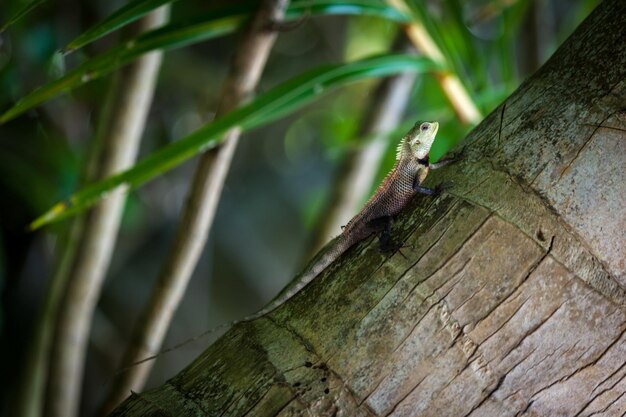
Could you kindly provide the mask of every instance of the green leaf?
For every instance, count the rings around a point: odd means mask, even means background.
[[[155,152],[127,170],[86,187],[73,195],[65,202],[60,203],[38,218],[31,225],[31,229],[36,229],[48,224],[68,217],[86,209],[120,186],[132,189],[173,168],[191,157],[218,146],[225,132],[235,127],[240,127],[244,130],[255,128],[292,112],[311,102],[317,97],[330,90],[356,81],[410,71],[424,72],[435,69],[436,65],[426,58],[404,55],[382,55],[344,64],[321,67],[302,74],[282,84],[262,95],[252,102],[204,126],[190,135]]]
[[[21,8],[16,14],[3,25],[0,28],[0,33],[4,32],[7,28],[17,22],[31,11],[46,1],[47,0],[32,0]]]
[[[434,18],[428,10],[424,1],[425,0],[407,0],[406,3],[411,11],[413,19],[419,21],[424,27],[430,37],[437,46],[446,59],[446,63],[449,67],[452,63],[452,59],[443,39],[443,30],[440,23]]]
[[[104,36],[142,17],[151,11],[165,4],[174,2],[178,0],[135,0],[127,4],[115,12],[98,24],[87,30],[67,45],[63,52],[67,54],[80,48],[87,44]]]
[[[160,49],[167,50],[184,46],[214,38],[234,32],[246,19],[254,9],[237,6],[204,16],[191,22],[177,22],[145,33],[86,62],[59,79],[46,84],[20,100],[11,108],[0,116],[0,125],[54,97],[107,74],[136,59],[147,52]],[[401,22],[406,21],[408,17],[394,9],[377,2],[357,0],[338,3],[331,0],[308,0],[292,4],[288,10],[285,18],[288,22],[315,15],[373,15]]]

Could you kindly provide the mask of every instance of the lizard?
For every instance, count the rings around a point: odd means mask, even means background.
[[[438,194],[442,187],[428,188],[422,185],[430,170],[439,168],[455,161],[450,159],[430,164],[429,153],[439,128],[438,122],[417,122],[401,140],[398,146],[395,165],[360,211],[348,222],[339,236],[334,239],[326,251],[309,265],[299,277],[289,285],[265,307],[253,314],[232,322],[225,323],[195,337],[131,365],[132,366],[148,361],[219,330],[258,319],[275,310],[284,304],[308,285],[324,270],[355,244],[376,233],[380,233],[380,249],[384,252],[390,252],[402,246],[391,242],[391,228],[393,220],[412,200],[417,194],[430,195]]]
[[[444,160],[437,163],[429,163],[429,153],[439,128],[438,122],[417,122],[401,140],[398,146],[395,165],[360,211],[348,222],[339,236],[334,239],[324,254],[307,267],[303,273],[266,306],[257,312],[233,323],[234,324],[255,320],[277,309],[312,282],[317,276],[353,245],[376,233],[380,233],[380,249],[384,252],[390,252],[402,246],[391,242],[391,227],[394,219],[412,200],[417,194],[430,195],[437,194],[442,188],[429,188],[421,186],[431,169],[436,169],[449,164],[453,160]]]

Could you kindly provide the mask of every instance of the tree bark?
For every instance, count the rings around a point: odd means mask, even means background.
[[[468,137],[462,162],[432,173],[428,182],[454,181],[454,187],[436,198],[420,197],[396,222],[394,232],[413,248],[385,259],[373,238],[355,246],[285,305],[263,318],[235,326],[183,371],[159,388],[129,397],[112,415],[239,416],[505,416],[528,415],[556,416],[621,415],[626,411],[626,168],[626,1],[604,1],[543,67],[479,125]]]

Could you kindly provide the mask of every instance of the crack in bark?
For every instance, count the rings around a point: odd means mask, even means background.
[[[620,334],[614,340],[592,361],[578,370],[579,372],[585,369],[596,365],[606,354],[609,350],[613,347],[623,338],[626,333],[626,325],[622,330]],[[594,393],[603,383],[607,381],[619,372],[619,370],[623,369],[626,364],[625,360],[620,366],[616,368],[613,372],[596,385],[590,393],[595,396],[592,398],[597,398],[605,392],[613,388],[622,378],[621,378],[615,383],[611,386],[605,389],[594,395]]]
[[[430,295],[423,301],[425,301],[438,293],[442,288],[448,284],[452,284],[448,290],[443,295],[439,294],[440,296],[436,303],[437,303],[447,296],[456,286],[461,281],[457,278],[466,267],[471,261],[474,257],[470,257],[455,271],[452,274],[448,279],[444,281],[438,286],[430,290]],[[413,287],[403,301],[404,302],[416,290],[422,284],[426,284],[434,275],[443,269],[439,268],[418,284]]]
[[[253,395],[264,387],[268,387],[266,391],[243,415],[247,415],[267,394],[271,390],[272,386],[275,382],[270,381],[280,375],[285,380],[285,374],[299,367],[282,370],[271,361],[267,352],[260,343],[252,345],[253,349],[261,353],[265,359],[264,363],[271,367],[273,371],[272,375],[261,373],[257,379],[250,385],[256,387],[251,393],[249,389],[242,390],[237,397],[233,397],[223,408],[222,416],[228,412],[230,407],[238,402],[242,398],[248,395]],[[316,358],[317,362],[323,362],[323,358],[316,352],[312,344],[296,331],[288,325],[279,322],[267,314],[264,318],[277,328],[286,332],[293,336],[306,351]],[[284,382],[285,386],[293,392],[292,386]],[[288,401],[286,405],[296,398],[295,394],[292,400]],[[268,382],[263,383],[263,379]]]
[[[626,129],[622,129],[617,127],[611,126],[602,126],[602,128],[606,129],[615,130],[626,133]]]
[[[398,283],[405,277],[408,272],[416,266],[423,257],[427,255],[432,248],[440,241],[445,234],[450,228],[452,224],[449,224],[446,228],[436,240],[426,249],[422,255],[399,275],[396,281],[380,298],[358,321],[360,323],[377,307],[382,303],[388,294],[392,291],[397,288]],[[415,289],[419,283],[409,292],[409,294],[398,304],[402,305],[408,296],[409,296],[413,289]],[[425,280],[419,282],[427,281]]]
[[[517,307],[507,319],[483,340],[480,344],[481,345],[485,344],[490,339],[500,331],[523,307],[530,298],[528,297]],[[497,307],[503,305],[503,303],[497,304],[495,308],[491,310],[489,314],[485,318],[489,316]],[[477,323],[474,328],[475,328],[479,325]],[[519,292],[518,297],[520,293]]]
[[[442,301],[439,298],[438,300],[429,304],[427,309],[421,317],[412,325],[410,329],[391,352],[391,354],[395,354],[404,344],[422,321],[432,310],[436,306]],[[422,301],[421,306],[432,297],[436,293],[434,293]]]
[[[422,234],[423,235],[429,232],[436,226],[444,220],[448,218],[448,216],[452,211],[456,209],[460,210],[460,202],[459,200],[455,198],[455,201],[442,213],[440,215]],[[447,230],[454,222],[450,222],[452,223],[445,229]]]
[[[281,408],[276,411],[275,415],[278,416],[283,411],[295,400],[297,400],[297,398],[296,397],[292,397],[291,399],[284,404]],[[301,405],[305,406],[304,404]]]
[[[485,280],[482,285],[459,305],[454,309],[452,313],[456,312],[462,308],[484,289],[487,285],[487,281]],[[467,261],[469,262],[472,258],[471,258]]]
[[[500,303],[496,304],[477,319],[474,324],[473,328],[480,326],[482,322],[483,322],[499,307],[503,306],[505,304],[513,303],[515,299],[517,299],[522,293],[517,291],[521,285],[517,285]],[[529,298],[527,298],[521,303],[525,303]]]
[[[535,183],[540,176],[550,164],[550,161],[545,162],[539,171],[529,183],[530,187],[534,189]]]
[[[583,352],[574,359],[574,362],[578,363],[578,361],[582,359],[582,357],[586,354],[591,350],[593,346],[588,346]],[[565,352],[563,353],[568,353],[572,348],[570,348]],[[577,346],[578,342],[577,343],[573,346]]]
[[[572,238],[580,247],[581,256],[585,255],[589,257],[590,261],[583,261],[585,266],[590,262],[595,265],[589,268],[591,273],[597,274],[600,273],[607,278],[611,287],[612,295],[606,294],[599,288],[592,284],[592,280],[586,280],[562,262],[553,257],[554,260],[603,297],[619,307],[626,312],[626,290],[619,283],[616,277],[609,273],[606,266],[594,253],[581,236],[566,223],[563,220],[559,212],[541,195],[533,191],[532,195],[537,196],[544,206],[554,217],[552,220],[559,233],[562,233]],[[482,208],[491,213],[497,214],[501,219],[514,226],[533,241],[535,241],[535,237],[516,224],[511,221],[498,212],[498,208],[491,207],[471,198],[465,195],[449,193],[459,199]],[[599,267],[599,272],[595,266]]]
[[[312,343],[290,326],[288,324],[279,322],[272,317],[268,315],[264,317],[276,327],[276,328],[281,329],[286,331],[294,337],[305,349],[308,352],[321,362],[323,359],[317,352],[314,347]],[[283,373],[280,369],[274,367],[278,372]]]
[[[500,115],[500,121],[498,133],[497,148],[499,151],[501,148],[501,136],[502,132],[504,115],[506,107],[507,102],[506,99],[503,103],[502,108]]]
[[[428,248],[407,268],[402,273],[398,278],[396,284],[405,276],[407,272],[413,268],[425,255],[429,253],[432,248],[436,245],[450,228],[454,224],[453,220],[442,232]],[[429,232],[438,224],[442,221],[447,218],[447,216],[458,204],[458,200],[449,206],[447,210],[439,216],[436,221],[431,224],[428,228],[422,235],[423,235]],[[416,232],[417,227],[415,227],[413,231],[409,236]]]
[[[605,382],[607,381],[617,374],[620,370],[624,369],[626,362],[624,362],[613,372],[606,378],[601,382],[592,390],[591,394],[594,395],[594,399],[601,396],[602,395],[606,392],[614,388],[617,384],[623,380],[626,375],[624,373],[621,377],[617,378],[615,382],[602,390],[596,394],[594,394],[595,390],[601,385]]]
[[[463,416],[461,417],[466,417],[470,416],[473,412],[482,406],[493,394],[495,392],[500,388],[507,375],[506,373],[505,373],[498,378],[494,387],[488,391],[484,397]]]
[[[269,316],[264,317],[276,327],[280,329],[285,330],[295,338],[305,349],[308,352],[316,358],[317,363],[324,363],[326,366],[326,371],[341,384],[344,392],[348,394],[355,405],[360,406],[360,404],[354,393],[350,390],[348,385],[341,375],[329,367],[327,363],[321,355],[317,353],[312,344],[303,337],[303,336],[290,326],[284,323],[281,323]],[[311,404],[303,401],[296,394],[291,400],[287,402],[286,406],[295,399],[310,413]],[[271,361],[267,360],[274,370],[274,375],[279,374],[283,376],[287,372],[298,368],[292,368],[286,371],[283,371],[276,367]],[[284,385],[292,391],[293,391],[292,387],[288,384]],[[271,384],[270,387],[267,391],[268,393],[271,388]]]
[[[468,241],[470,241],[483,227],[492,216],[489,212],[483,221],[481,221],[476,227],[469,235],[465,237],[463,243],[457,248],[442,262],[437,267],[429,276],[415,285],[410,291],[410,292],[414,291],[418,285],[427,281],[453,258],[464,248]],[[416,262],[410,269],[415,266],[418,263]],[[439,289],[440,287],[436,288]]]
[[[267,388],[263,394],[253,403],[243,415],[246,416],[265,398],[272,387],[272,383],[263,383],[263,379],[266,379],[266,375],[262,374],[251,385],[257,387],[248,395],[251,397],[253,396],[263,388],[265,387]],[[220,415],[220,417],[224,416],[228,411],[229,413],[229,408],[235,404],[248,393],[249,390],[244,390],[240,396],[236,400],[231,402],[227,407],[224,407],[224,411]],[[257,385],[257,381],[259,382]]]
[[[577,273],[569,269],[565,264],[555,257],[551,257],[551,259],[573,275],[573,276],[590,289],[600,295],[606,300],[610,302],[620,309],[620,311],[626,312],[626,299],[621,303],[613,298],[606,295],[587,280],[578,275]],[[614,294],[616,297],[620,298],[624,296],[624,292],[622,287],[617,283],[611,275],[607,273],[604,268],[601,272],[605,272],[610,284],[613,284],[623,291],[618,294]],[[593,261],[597,261],[589,251],[588,253],[592,258]],[[598,262],[602,267],[603,265],[599,261]]]
[[[591,362],[580,368],[575,369],[568,374],[560,378],[558,378],[548,385],[541,389],[537,391],[531,395],[532,401],[541,393],[548,390],[554,386],[568,380],[573,376],[580,373],[580,372],[589,367],[596,364],[599,359],[603,356],[609,348],[615,344],[615,340],[595,359]],[[586,406],[609,389],[613,388],[611,387],[606,390],[604,390],[594,397],[583,407],[583,411]],[[582,354],[588,352],[591,347],[588,347]],[[582,356],[581,354],[578,358],[572,362],[577,362]],[[574,347],[570,347],[564,354],[573,348]],[[578,345],[576,343],[574,346]],[[581,413],[579,412],[577,415]]]
[[[386,263],[389,258],[386,258],[369,274],[367,276],[363,281],[364,283],[370,279],[377,271],[381,269],[384,264]],[[381,301],[382,297],[373,307],[369,309],[367,314],[362,317],[353,324],[352,327],[356,326],[359,323],[364,319]],[[340,349],[331,352],[326,360],[329,362],[333,359],[335,355]],[[367,246],[368,248],[372,244],[371,239]],[[407,269],[403,274],[409,270]],[[390,289],[386,294],[392,290]]]
[[[479,204],[460,195],[452,193],[451,191],[448,191],[448,193],[460,199],[475,205],[479,205],[485,209],[489,212],[494,212],[494,209],[486,206],[483,206]],[[490,181],[490,179],[487,175],[485,179],[481,181],[473,187],[469,189],[466,193],[467,194],[471,195],[473,192],[484,184]]]
[[[420,285],[427,282],[433,276],[438,272],[449,262],[452,257],[458,253],[456,250],[453,255],[449,257],[439,265],[426,277],[417,283],[408,291],[406,296],[400,301],[400,304],[404,304],[406,301],[416,289]],[[444,231],[437,239],[428,249],[420,259],[420,260],[438,243],[439,243],[445,234],[450,228],[453,225],[449,225]],[[402,274],[401,279],[412,269],[419,263],[419,260],[416,262]],[[445,281],[441,286],[435,289],[436,290],[440,288],[445,285]],[[461,247],[465,246],[463,244]]]
[[[621,132],[625,132],[626,134],[626,129],[619,128],[614,126],[599,126],[594,124],[582,123],[580,124],[583,125],[593,127],[595,127],[612,130],[616,130]]]
[[[621,298],[621,304],[604,294],[598,289],[593,286],[590,282],[585,280],[576,273],[561,263],[567,270],[571,272],[601,295],[618,306],[624,311],[626,312],[626,290],[621,285],[617,277],[608,272],[609,269],[602,260],[599,259],[586,241],[567,223],[563,219],[556,211],[555,213],[555,219],[558,225],[577,242],[584,251],[590,258],[592,263],[599,265],[601,267],[601,271],[609,280],[613,284],[621,289],[621,294],[614,294],[620,298]]]
[[[477,226],[464,240],[463,244],[461,245],[436,268],[428,277],[418,283],[409,290],[406,297],[398,305],[402,305],[411,294],[415,291],[418,286],[426,281],[441,269],[441,266],[446,265],[453,257],[457,255],[469,240],[481,229],[491,216],[488,214]],[[408,339],[415,329],[434,307],[439,303],[441,299],[431,304],[426,311],[420,318],[392,352],[393,355],[404,343]],[[397,282],[399,282],[432,248],[436,243],[440,241],[450,227],[449,225],[436,241],[425,251],[423,255],[401,274]],[[387,377],[388,374],[381,378],[372,390],[364,398],[359,405],[366,401]],[[449,281],[446,281],[439,287],[433,290],[430,296],[429,296],[422,301],[422,304],[428,300],[444,285]],[[379,302],[362,317],[360,321],[367,317],[376,306],[384,299],[384,295]],[[470,262],[471,258],[459,269],[461,270]],[[396,286],[394,285],[386,294]]]
[[[431,310],[441,302],[441,300],[439,300],[430,305],[427,310],[417,322],[411,329],[399,343],[391,352],[391,355],[395,354],[398,350],[403,345],[413,332],[422,320],[429,314]],[[389,377],[393,370],[391,370],[381,377],[374,387],[363,399],[359,405],[361,404],[371,397],[385,380]],[[431,297],[429,296],[424,302]],[[436,358],[439,354],[435,356]]]
[[[399,405],[415,391],[419,386],[426,378],[426,375],[425,377],[421,379],[418,383],[409,390],[406,395],[399,399],[389,412],[384,415],[384,417],[387,417],[394,413]]]
[[[522,336],[518,342],[505,353],[499,363],[501,363],[505,359],[525,341],[536,332],[556,314],[567,302],[564,302],[555,309],[544,319],[533,327],[526,333]],[[512,372],[513,368],[507,372]],[[518,363],[516,366],[520,364]]]
[[[493,172],[504,174],[508,178],[510,182],[518,186],[522,190],[524,194],[533,194],[541,198],[543,198],[539,192],[530,186],[530,185],[521,175],[512,173],[507,170],[501,165],[496,164],[493,160],[489,160],[488,164]],[[498,212],[499,208],[496,208],[494,210]]]
[[[524,371],[523,376],[529,375],[528,374],[528,372],[538,366],[543,362],[549,358],[553,357],[559,350],[562,346],[563,348],[563,343],[562,343],[553,350],[542,357],[537,361],[535,362],[529,367]],[[563,354],[565,353],[564,351]]]
[[[418,325],[428,314],[434,307],[445,307],[445,303],[443,300],[444,296],[435,303],[432,303],[429,307],[427,311],[418,321],[407,334],[407,335],[392,352],[393,355],[405,342],[410,336]],[[369,399],[392,372],[391,370],[381,378],[376,385],[365,397],[362,401],[361,404]],[[409,396],[426,378],[426,376],[421,379],[410,389],[408,393],[399,400],[390,412],[386,414],[387,416],[393,412],[401,402]],[[471,339],[461,330],[458,335],[452,338],[451,342],[447,348],[448,350],[455,345],[457,340],[459,339],[459,335],[462,334],[471,341]],[[427,359],[431,361],[439,357],[445,350],[440,350],[434,357]],[[444,322],[440,319],[442,326],[442,330],[446,329],[449,323]],[[448,313],[451,319],[452,318],[449,312]],[[462,347],[460,351],[463,351]],[[469,357],[467,359],[469,363]],[[434,292],[431,296],[435,294]]]
[[[362,398],[359,403],[358,402],[359,407],[365,403],[378,389],[382,383],[386,380],[390,373],[388,373],[381,378],[379,380],[376,384],[373,389]]]
[[[428,375],[418,381],[403,397],[398,400],[390,412],[386,413],[384,417],[387,417],[393,413],[401,403],[407,399],[419,386],[427,377]],[[462,331],[452,339],[447,349],[448,350],[454,346],[459,338],[459,335],[462,334],[467,337]],[[439,316],[439,319],[442,324],[442,330],[445,330],[449,323],[452,318],[451,313],[447,312],[450,317],[445,323]],[[446,308],[445,312],[448,311],[444,301],[442,298],[440,301],[432,305],[429,310],[434,306],[438,306],[442,308]],[[447,350],[442,349],[433,357],[428,359],[431,363],[435,360]],[[455,374],[452,379],[447,382],[438,392],[442,391],[460,374]],[[368,398],[376,391],[374,390],[369,394],[367,398]],[[387,378],[390,375],[388,373],[383,380]],[[469,364],[469,358],[466,357],[468,362]],[[463,351],[462,347],[460,350]]]
[[[262,380],[266,379],[267,375],[261,374],[250,384],[245,389],[241,390],[237,396],[232,395],[230,400],[224,404],[222,413],[219,415],[222,417],[228,412],[230,412],[230,408],[234,405],[249,393],[251,386],[254,387],[250,395],[252,395],[260,390],[265,385]],[[267,391],[271,390],[271,385],[269,385]],[[262,399],[265,396],[261,396]]]
[[[360,408],[362,402],[357,398],[356,393],[352,391],[346,381],[336,372],[332,369],[328,368],[329,373],[338,380],[343,388],[344,392],[348,394],[351,400],[356,407],[355,409]],[[333,399],[334,404],[336,399]]]
[[[597,357],[587,364],[578,369],[579,372],[584,370],[592,366],[597,365],[600,360],[606,355],[608,351],[620,341],[626,332],[626,325],[621,333],[610,343],[599,353]]]
[[[243,417],[249,416],[253,409],[262,402],[265,397],[267,397],[267,393],[272,389],[271,384],[265,392],[265,393],[259,397],[259,399],[252,404],[245,413],[242,414]],[[282,409],[291,403],[295,397],[295,396],[289,399],[281,409]],[[224,415],[224,413],[221,414]]]
[[[502,399],[502,403],[506,402],[506,401],[515,396],[519,397],[519,395],[518,395],[521,391],[522,390],[521,388],[515,390]]]
[[[469,355],[462,345],[459,349],[463,352],[466,359],[466,363],[460,371],[454,374],[452,378],[443,385],[437,392],[439,394],[445,390],[464,372],[469,369],[473,362],[477,363],[482,359],[483,365],[473,371],[478,374],[480,370],[485,369],[481,372],[490,376],[494,373],[482,354],[478,350],[478,346],[460,326],[457,320],[452,316],[452,312],[448,310],[443,297],[437,305],[441,306],[443,312],[447,313],[447,319],[443,320],[440,315],[439,317],[442,324],[442,329],[447,329],[452,321],[458,326],[459,332],[454,336],[447,349],[449,350],[458,343],[463,344],[468,341],[474,346],[473,350]],[[409,393],[402,398],[386,416],[390,415],[411,393],[415,391],[420,384],[426,377],[419,381],[417,385],[412,388]],[[436,356],[432,358],[433,360],[440,356],[445,351],[441,350]],[[502,382],[497,381],[496,388]]]
[[[590,135],[584,142],[580,148],[579,148],[574,157],[561,172],[557,181],[560,182],[566,171],[569,170],[574,161],[579,157],[581,153],[587,146],[592,140],[598,130],[605,126],[602,126],[605,122],[620,110],[615,110],[607,115],[596,125],[589,124],[585,123],[581,123],[578,125],[583,125],[590,126],[594,128]],[[620,128],[616,130],[621,130]]]
[[[626,395],[626,391],[612,401],[602,409],[592,413],[587,416],[590,417],[597,415],[606,411],[615,404],[619,400]]]
[[[530,408],[534,402],[535,401],[531,399],[527,404],[526,407],[516,414],[516,417],[525,414]]]
[[[530,266],[523,278],[520,281],[512,290],[507,297],[495,305],[494,308],[489,311],[484,318],[482,318],[476,323],[475,327],[486,318],[494,311],[505,303],[505,301],[518,291],[521,286],[527,281],[532,274],[547,257],[551,252],[555,238],[556,237],[552,235],[548,249],[545,252],[534,264]],[[528,297],[513,313],[507,320],[486,338],[480,343],[483,344],[499,331],[504,325],[510,321],[517,312],[521,309],[528,299]],[[506,222],[513,225],[516,229],[520,230],[517,226],[503,219]]]
[[[482,222],[464,239],[463,243],[455,250],[427,277],[423,280],[415,284],[407,293],[407,294],[401,302],[400,305],[406,302],[406,301],[420,285],[428,281],[434,275],[441,270],[441,267],[447,265],[465,246],[483,227],[491,217],[489,213]],[[439,304],[450,292],[454,287],[453,285],[448,292],[442,296],[440,295],[439,299],[431,304],[421,318],[416,322],[412,328],[393,351],[396,352],[408,338],[423,319],[431,311],[433,307]],[[422,304],[426,302],[438,292],[442,287],[448,283],[461,272],[473,258],[471,257],[458,269],[453,273],[452,278],[445,281],[438,287],[431,290],[431,294],[422,301]],[[415,266],[419,261],[417,261],[409,268],[404,272],[402,276]],[[434,246],[434,243],[429,249]],[[424,255],[429,252],[427,251]]]
[[[625,368],[626,362],[625,360],[615,371],[614,371],[595,386],[591,393],[595,397],[593,398],[598,397],[612,388],[623,379],[626,374],[617,379],[614,383],[601,391],[597,394],[594,394],[596,390],[596,389],[600,388],[598,387],[603,384],[613,377],[613,376],[617,375],[619,371]]]
[[[560,182],[565,174],[570,168],[573,163],[577,160],[582,152],[588,145],[592,140],[595,134],[600,127],[601,126],[597,126],[593,131],[591,134],[583,144],[578,150],[575,155],[565,167],[566,168],[562,169],[556,182]],[[606,119],[600,123],[600,125],[606,121]]]

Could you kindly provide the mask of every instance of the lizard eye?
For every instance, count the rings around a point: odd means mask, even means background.
[[[428,123],[424,123],[420,126],[420,130],[423,131],[424,131],[428,130],[429,126],[429,124]]]

